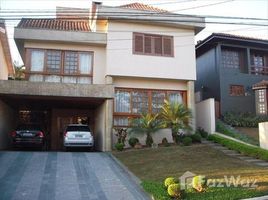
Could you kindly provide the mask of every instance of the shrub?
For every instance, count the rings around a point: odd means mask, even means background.
[[[182,192],[181,192],[180,188],[180,184],[172,184],[168,186],[168,191],[167,189],[169,196],[171,196],[173,198],[177,198],[181,197]]]
[[[249,113],[242,113],[226,112],[223,116],[223,120],[228,124],[235,127],[258,127],[258,123],[263,122],[268,120],[267,116],[256,116],[255,114]]]
[[[201,143],[201,139],[202,139],[201,135],[198,133],[196,133],[190,136],[192,140],[192,142],[197,143]]]
[[[218,135],[211,135],[207,138],[210,140],[216,142],[225,146],[230,149],[234,150],[243,154],[249,156],[256,158],[257,158],[268,161],[268,151],[256,146],[252,146],[238,142],[225,138],[222,137]]]
[[[179,182],[173,177],[169,177],[165,179],[164,184],[167,189],[169,185],[174,184]]]
[[[201,137],[206,138],[208,137],[208,132],[206,132],[203,128],[199,127],[198,128],[196,132],[197,133],[201,135]]]
[[[132,147],[134,147],[138,142],[139,144],[139,139],[134,137],[131,137],[128,141],[129,145]]]
[[[151,147],[154,142],[152,137],[146,137],[146,145],[149,147]]]
[[[192,138],[188,136],[187,136],[183,138],[182,141],[182,142],[184,146],[188,146],[192,144]]]
[[[116,142],[115,147],[118,151],[122,151],[124,147],[124,144],[122,143],[117,143]]]
[[[260,143],[255,139],[250,137],[242,133],[241,133],[232,127],[219,120],[218,120],[216,124],[216,128],[217,132],[219,132],[225,135],[227,135],[234,138],[238,139],[247,143],[254,144],[252,145],[257,145]]]
[[[162,145],[166,146],[165,147],[169,146],[169,144],[167,138],[163,138],[162,141]]]
[[[205,176],[198,175],[200,176],[195,176],[192,181],[192,186],[196,191],[201,192],[205,190],[207,186],[207,180]]]

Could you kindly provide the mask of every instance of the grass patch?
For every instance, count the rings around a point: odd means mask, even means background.
[[[258,146],[259,145],[259,141],[256,138],[252,137],[249,136],[240,132],[234,128],[226,124],[219,120],[218,120],[216,124],[216,131],[223,134],[240,140],[250,144]]]
[[[248,189],[239,187],[221,188],[213,187],[211,187],[206,190],[206,192],[198,193],[193,190],[192,189],[185,192],[184,197],[183,199],[188,200],[216,200],[214,199],[221,200],[234,200],[239,199],[248,198],[265,195],[266,193],[261,191],[257,191],[254,189]],[[171,199],[168,195],[165,188],[164,187],[161,183],[153,181],[143,181],[141,184],[145,191],[149,193],[153,196],[155,200],[171,200]]]
[[[142,180],[142,186],[147,192],[154,195],[156,199],[170,199],[162,185],[165,178],[170,177],[178,178],[187,171],[197,174],[204,175],[210,179],[223,179],[224,176],[232,176],[236,177],[239,176],[243,179],[256,179],[258,187],[253,190],[241,188],[235,188],[231,189],[227,188],[211,188],[206,193],[198,194],[192,192],[188,192],[187,199],[199,199],[200,195],[204,199],[218,199],[222,193],[223,199],[229,199],[227,200],[246,198],[248,197],[259,196],[268,192],[268,170],[265,168],[256,166],[239,159],[227,156],[223,153],[208,146],[203,144],[196,144],[189,146],[179,146],[161,147],[154,149],[149,148],[138,150],[129,150],[121,152],[113,152],[113,155],[117,158],[131,171]]]
[[[251,146],[234,141],[226,138],[224,138],[218,135],[210,135],[208,138],[208,139],[221,144],[229,148],[230,149],[235,150],[245,155],[264,160],[268,161],[268,151],[260,148],[260,147]]]

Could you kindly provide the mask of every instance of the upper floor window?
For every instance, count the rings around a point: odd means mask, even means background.
[[[54,82],[77,83],[92,83],[93,59],[93,53],[89,52],[69,51],[56,50],[34,49],[28,49],[27,54],[30,59],[29,60],[26,67],[28,73],[30,74],[29,79],[31,81],[41,81]]]
[[[238,51],[226,49],[223,49],[222,52],[222,66],[225,68],[232,68],[239,69],[240,67],[240,52]]]
[[[157,56],[166,56],[170,57],[174,56],[174,50],[173,37],[171,36],[156,35],[150,34],[137,33],[133,33],[133,53],[136,54],[152,55]]]

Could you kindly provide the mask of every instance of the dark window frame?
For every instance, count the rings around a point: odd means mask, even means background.
[[[128,118],[128,120],[129,123],[131,121],[129,119],[132,119],[140,117],[141,114],[132,112],[132,108],[133,104],[132,99],[132,93],[133,91],[137,92],[147,92],[148,94],[148,113],[156,114],[151,110],[153,110],[152,105],[152,93],[155,92],[165,93],[165,99],[168,99],[169,95],[175,93],[180,93],[182,96],[183,103],[187,106],[187,91],[185,90],[170,90],[156,89],[152,89],[134,88],[115,88],[115,94],[117,91],[128,92],[130,93],[130,112],[116,112],[116,99],[114,99],[113,108],[113,113],[114,119],[118,117],[123,117]],[[113,125],[116,127],[129,127],[130,125],[128,122],[128,125],[128,126],[119,125],[117,126],[114,124],[115,120],[113,120]]]
[[[174,37],[172,36],[156,34],[149,34],[134,32],[133,35],[133,54],[140,55],[158,56],[167,57],[174,57]],[[143,44],[139,44],[143,46],[139,48],[141,50],[137,50],[136,36],[137,37],[142,37],[142,41],[139,41]],[[165,41],[170,41],[170,53],[166,53],[165,50]],[[157,39],[161,39],[161,53],[155,51],[159,51],[159,48],[156,48],[156,41]],[[150,47],[149,49],[145,42],[149,42],[150,40]],[[147,41],[145,40],[149,38],[149,40]],[[167,48],[166,51],[168,51]],[[150,52],[149,50],[150,48]]]
[[[245,89],[244,85],[239,85],[231,84],[229,87],[229,95],[232,96],[237,97],[241,97],[245,96]]]
[[[94,61],[94,52],[92,51],[83,51],[67,50],[51,49],[31,48],[27,48],[26,51],[26,78],[29,77],[30,74],[47,75],[69,76],[89,77],[92,77],[93,79]],[[47,67],[47,52],[49,51],[59,51],[61,56],[60,67],[60,71],[59,73],[55,72],[49,72]],[[77,72],[75,73],[65,73],[64,70],[65,60],[65,56],[66,52],[69,53],[69,52],[73,52],[77,53],[78,57],[77,68]],[[44,60],[43,71],[31,71],[32,66],[31,65],[31,61],[32,51],[43,51],[44,53]],[[82,73],[80,72],[79,63],[79,53],[83,54],[87,54],[91,55],[92,59],[91,60],[91,72],[89,73]]]

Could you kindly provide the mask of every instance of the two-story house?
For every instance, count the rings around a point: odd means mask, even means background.
[[[200,99],[214,98],[217,102],[217,110],[223,114],[228,111],[235,112],[247,112],[260,114],[264,114],[263,107],[256,103],[255,105],[255,95],[252,89],[253,86],[263,80],[267,80],[268,76],[268,40],[265,40],[225,34],[217,33],[213,33],[213,34],[197,44],[196,46],[197,66],[197,71],[196,92],[198,92]]]
[[[56,19],[22,19],[15,29],[15,40],[26,67],[27,81],[1,82],[6,86],[6,90],[0,89],[1,98],[18,112],[17,121],[32,121],[44,123],[51,137],[51,149],[60,149],[62,145],[62,132],[66,124],[82,121],[89,124],[94,133],[96,140],[96,149],[108,152],[112,146],[112,128],[119,126],[128,126],[131,119],[139,116],[142,112],[153,113],[158,113],[165,99],[183,103],[194,110],[194,82],[196,76],[194,36],[204,28],[204,19],[199,17],[178,15],[156,8],[147,5],[136,3],[115,7],[109,7],[93,2],[91,9],[78,9],[58,8]]]

